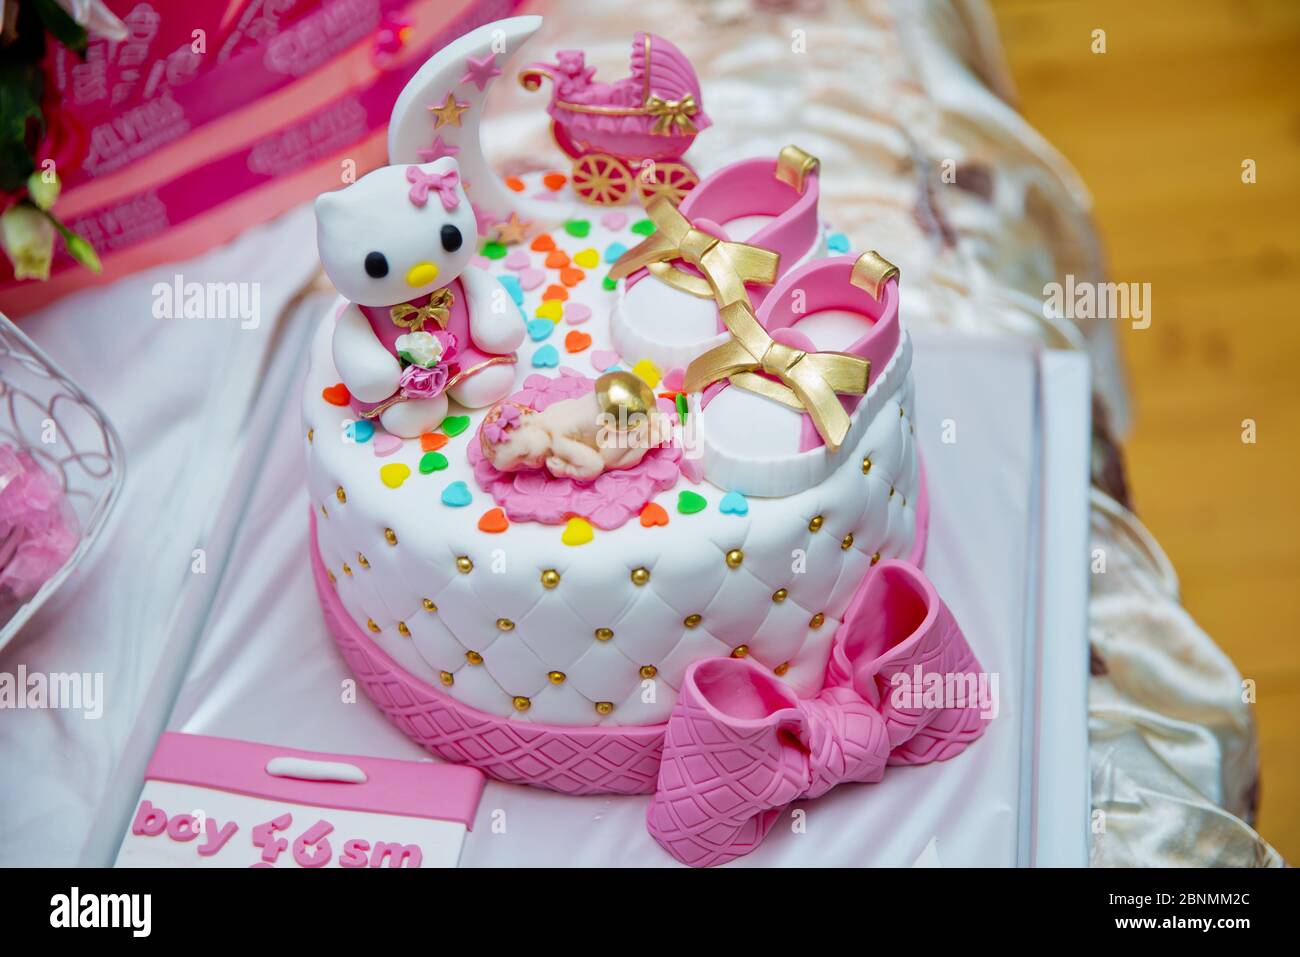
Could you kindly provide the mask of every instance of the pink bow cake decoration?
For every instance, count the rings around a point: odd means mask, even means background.
[[[411,204],[422,207],[426,204],[431,190],[437,192],[445,210],[449,211],[457,208],[460,202],[456,190],[459,180],[458,174],[455,170],[444,173],[426,173],[417,166],[409,166],[406,170],[406,178],[412,185],[408,194]]]
[[[818,797],[841,783],[879,783],[888,766],[921,764],[953,757],[981,735],[996,709],[987,696],[987,679],[956,622],[925,575],[909,563],[887,559],[871,569],[855,595],[834,638],[823,690],[811,699],[801,699],[769,670],[748,658],[707,658],[689,667],[667,725],[657,788],[647,811],[648,832],[677,860],[695,867],[723,864],[756,849],[793,801]],[[935,681],[939,686],[968,689],[935,706]]]
[[[510,403],[506,403],[501,405],[489,421],[485,422],[483,426],[483,433],[490,442],[497,443],[505,441],[509,432],[521,422],[521,413],[518,407]]]

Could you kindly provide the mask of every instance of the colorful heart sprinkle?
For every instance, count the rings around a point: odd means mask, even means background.
[[[560,276],[561,282],[570,287],[574,286],[581,282],[585,277],[585,273],[580,269],[567,267],[560,270]]]
[[[372,422],[363,419],[350,423],[347,427],[345,433],[352,441],[358,444],[362,444],[368,441],[375,433],[375,428]]]
[[[607,291],[613,291],[617,286],[617,281],[607,275],[602,280],[602,287]]]
[[[541,285],[546,280],[546,274],[541,270],[530,268],[520,272],[518,279],[520,285],[522,289],[531,291]]]
[[[403,441],[398,437],[386,432],[376,433],[372,447],[375,457],[386,457],[400,450]]]
[[[615,242],[607,246],[603,257],[605,262],[611,264],[615,262],[627,251],[627,247],[621,243]]]
[[[634,364],[631,371],[648,384],[652,389],[660,382],[661,376],[660,370],[656,364],[649,359],[643,359]]]
[[[692,491],[686,490],[679,493],[677,504],[677,508],[680,513],[686,515],[698,513],[707,507],[707,500],[701,495]]]
[[[483,244],[480,250],[481,254],[491,260],[498,260],[504,258],[507,254],[507,249],[505,245],[495,241],[490,241]]]
[[[532,356],[531,363],[534,368],[555,368],[559,363],[559,356],[558,352],[553,345],[547,344],[537,349]]]
[[[601,224],[608,229],[613,230],[618,230],[622,228],[626,225],[628,219],[627,214],[621,211],[613,210],[603,214],[601,218]]]
[[[525,183],[517,177],[510,176],[505,178],[505,183],[510,190],[517,192],[523,192],[526,187]]]
[[[605,350],[594,350],[589,357],[593,367],[599,371],[605,371],[618,364],[619,360],[618,354],[611,350]]]
[[[380,477],[383,484],[392,489],[399,488],[411,474],[410,467],[402,463],[390,463],[380,467]]]
[[[444,505],[457,508],[468,506],[472,501],[472,495],[464,481],[455,481],[448,485],[442,493],[441,500]]]
[[[680,392],[684,381],[684,369],[679,367],[675,367],[668,370],[663,377],[663,387],[667,390],[673,392]]]
[[[425,475],[446,469],[449,464],[448,459],[441,452],[431,451],[423,455],[418,466],[420,473]]]
[[[438,428],[447,435],[453,437],[458,435],[465,431],[470,422],[468,415],[447,416]]]
[[[518,306],[522,307],[524,299],[522,286],[519,278],[513,275],[503,275],[497,277],[503,288],[504,286],[512,299]]]
[[[569,296],[568,290],[563,285],[551,284],[544,292],[542,296],[543,300],[557,300],[563,302],[568,300]]]
[[[348,405],[351,399],[351,394],[342,382],[322,389],[322,396],[324,400],[330,404],[341,407]]]
[[[553,238],[547,233],[543,233],[535,237],[530,244],[530,248],[534,251],[539,252],[550,252],[556,248]]]
[[[592,248],[588,248],[576,253],[573,257],[573,262],[578,266],[588,269],[593,268],[599,264],[600,260],[600,256],[596,249]]]
[[[631,231],[639,235],[648,236],[654,232],[656,228],[653,222],[649,219],[641,219],[632,225]]]
[[[564,222],[564,229],[570,235],[576,238],[584,238],[590,233],[591,223],[585,219],[575,219]]]
[[[676,394],[674,401],[677,413],[680,421],[685,423],[689,410],[688,401],[685,394],[680,392]]]
[[[569,256],[562,250],[558,249],[554,249],[546,255],[545,264],[548,268],[556,269],[560,269],[568,266],[570,262]]]
[[[565,309],[565,319],[569,325],[573,326],[583,324],[590,318],[592,313],[590,307],[584,304],[578,303],[570,303]]]
[[[491,509],[483,514],[478,521],[478,529],[486,533],[496,534],[505,532],[509,528],[509,523],[503,510],[499,507]]]
[[[555,327],[555,323],[548,319],[532,319],[527,324],[527,332],[530,338],[534,341],[542,341],[549,337]]]
[[[701,457],[696,457],[684,456],[679,463],[679,468],[680,474],[694,484],[699,484],[703,478],[703,465]]]
[[[442,433],[434,432],[425,432],[420,437],[421,447],[424,452],[435,451],[442,448],[447,444],[449,440],[448,436]]]
[[[551,299],[545,299],[538,307],[535,312],[536,318],[549,320],[554,323],[558,323],[563,316],[563,305],[560,301]]]
[[[575,517],[569,519],[563,532],[561,538],[563,544],[571,546],[578,546],[588,543],[593,540],[594,535],[592,527],[584,518]]]
[[[565,337],[564,343],[566,351],[571,354],[575,354],[583,351],[592,345],[592,337],[585,332],[577,330],[571,330]]]
[[[640,513],[640,524],[644,527],[665,526],[669,524],[669,516],[666,510],[659,504],[651,502],[645,505]]]
[[[719,508],[722,513],[740,516],[746,515],[748,511],[748,502],[744,495],[736,491],[728,491],[720,501]]]
[[[826,246],[828,251],[839,254],[844,254],[849,252],[851,247],[850,241],[846,235],[842,233],[833,233],[826,238]]]
[[[550,191],[557,191],[563,188],[567,180],[565,174],[557,172],[549,172],[543,176],[543,183]]]
[[[517,271],[528,267],[531,263],[531,259],[527,251],[520,249],[516,249],[511,251],[505,258],[504,264],[506,268]]]

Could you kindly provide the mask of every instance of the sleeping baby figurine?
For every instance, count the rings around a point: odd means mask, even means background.
[[[642,379],[630,372],[614,371],[598,377],[594,391],[579,397],[557,401],[540,412],[511,401],[501,402],[488,413],[479,437],[485,458],[500,471],[506,472],[545,467],[554,477],[590,481],[607,471],[631,468],[640,463],[648,450],[670,442],[673,430],[671,419],[656,408],[654,393]]]

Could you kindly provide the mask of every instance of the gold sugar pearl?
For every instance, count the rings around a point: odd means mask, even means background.
[[[820,530],[824,522],[824,517],[821,515],[816,515],[809,523],[808,528],[810,532],[816,532]]]
[[[524,696],[516,696],[512,699],[513,707],[518,711],[523,712],[528,710],[531,706],[531,702],[529,698]]]
[[[367,619],[367,625],[368,629],[373,633],[377,633],[381,630],[379,625],[372,619]]]
[[[847,533],[841,541],[841,550],[848,550],[854,544],[854,537],[852,533]]]
[[[387,542],[391,545],[396,545],[398,541],[395,531],[391,528],[385,528],[384,535]]]
[[[515,626],[514,622],[506,618],[498,618],[496,622],[496,627],[503,632],[508,632],[513,630]]]
[[[426,598],[421,601],[426,612],[433,613],[437,613],[437,605],[430,599]]]
[[[440,671],[440,682],[445,686],[452,686],[454,683],[454,676],[452,673],[445,671]]]
[[[869,473],[872,467],[872,463],[871,458],[868,456],[863,458],[861,468],[863,474],[865,475]]]
[[[820,612],[813,616],[809,623],[809,627],[813,629],[818,629],[824,624],[825,618],[824,613]]]
[[[692,629],[698,626],[702,620],[702,616],[699,614],[691,614],[686,617],[683,622],[684,626]]]
[[[634,585],[639,586],[643,586],[649,582],[650,578],[650,571],[644,567],[638,567],[632,570],[630,577]]]
[[[566,679],[565,673],[558,671],[552,671],[548,673],[548,678],[551,683],[557,685],[562,684]]]
[[[472,560],[466,556],[460,556],[456,558],[456,566],[459,571],[464,574],[468,574],[472,571],[474,566]]]
[[[345,562],[342,566],[342,570],[346,576],[352,576],[353,573],[349,565]]]
[[[362,553],[358,552],[357,555],[358,564],[364,569],[368,569],[370,566],[370,564],[366,558]]]
[[[731,657],[736,658],[743,658],[747,657],[749,653],[748,645],[742,644],[734,648],[731,653]]]
[[[772,594],[771,599],[774,603],[781,603],[785,601],[788,596],[788,590],[785,588],[781,588]]]
[[[644,679],[651,679],[657,676],[657,667],[653,665],[644,665],[640,667],[639,672],[640,676]]]
[[[483,663],[483,657],[479,652],[470,650],[465,653],[466,660],[472,665],[479,665]]]
[[[877,551],[872,554],[870,564],[874,566],[876,564],[880,561],[881,557],[881,553]]]
[[[309,428],[307,435],[307,439],[309,443],[312,443],[314,439],[314,428]]]
[[[328,513],[325,505],[321,503],[320,507],[320,511],[323,517],[328,518]]]
[[[605,642],[613,639],[614,633],[612,629],[605,627],[597,628],[594,633],[596,640]]]
[[[409,628],[403,621],[399,621],[397,624],[398,633],[402,636],[408,638],[412,636]]]
[[[889,492],[889,497],[892,498],[895,494],[895,487],[891,485]]]
[[[343,487],[339,486],[336,490],[335,494],[337,499],[340,503],[345,503],[347,499],[345,491]]]
[[[336,584],[337,580],[333,572],[327,569],[327,577],[331,584]]]
[[[783,662],[774,668],[773,671],[778,677],[783,676],[788,672],[790,666],[788,662]]]
[[[540,579],[542,586],[548,589],[553,589],[558,586],[561,580],[560,573],[554,569],[546,569],[541,572]]]
[[[740,567],[744,559],[744,552],[740,549],[732,549],[727,552],[725,558],[726,564],[733,569]]]
[[[605,716],[611,714],[614,709],[613,703],[608,701],[602,701],[600,702],[596,702],[594,707],[598,714]]]

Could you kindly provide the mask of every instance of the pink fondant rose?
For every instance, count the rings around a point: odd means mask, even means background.
[[[403,371],[399,380],[399,388],[403,396],[414,399],[431,398],[441,394],[445,388],[450,375],[449,368],[445,363],[431,368],[415,365],[407,366]]]

